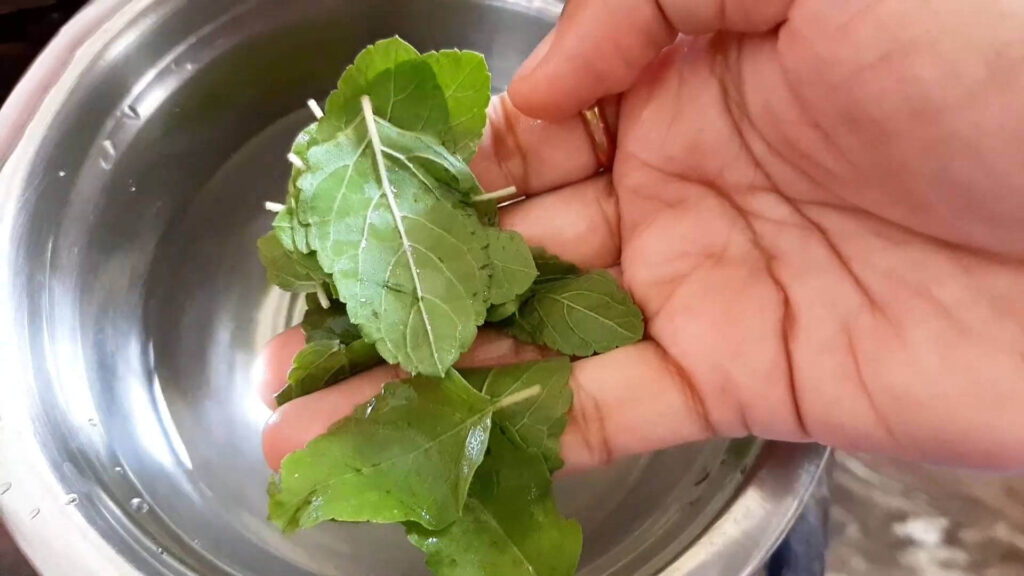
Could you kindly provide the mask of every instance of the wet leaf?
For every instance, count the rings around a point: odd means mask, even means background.
[[[407,534],[411,542],[425,552],[427,565],[438,576],[571,576],[575,574],[582,548],[582,532],[578,523],[564,518],[558,511],[551,493],[551,479],[543,460],[537,453],[526,450],[496,432],[492,434],[487,455],[474,478],[461,518],[438,532],[417,525],[406,524]]]
[[[472,342],[486,314],[489,264],[486,252],[487,233],[470,207],[451,200],[452,190],[422,169],[411,159],[416,152],[421,157],[441,154],[442,147],[372,116],[364,116],[353,127],[309,149],[306,160],[308,169],[297,181],[299,191],[298,220],[309,223],[309,237],[322,267],[331,273],[350,316],[368,340],[374,342],[383,357],[413,373],[441,376]]]
[[[569,382],[571,366],[568,358],[560,357],[547,360],[485,369],[467,370],[461,373],[473,387],[500,404],[503,400],[539,387],[535,395],[518,402],[508,404],[495,411],[494,421],[513,442],[526,449],[533,450],[542,455],[550,471],[554,471],[562,467],[559,441],[567,423],[567,412],[571,406],[573,397]]]
[[[315,392],[383,363],[382,359],[373,345],[360,338],[350,343],[344,344],[336,340],[320,340],[309,343],[297,354],[289,371],[287,386],[275,395],[276,405],[281,406],[290,401]]]
[[[270,520],[287,532],[329,520],[382,522],[414,522],[433,529],[440,529],[456,520],[462,510],[471,479],[484,455],[490,431],[492,402],[475,390],[453,370],[443,378],[417,377],[386,384],[381,393],[335,425],[331,430],[285,458],[280,471],[268,487]]]

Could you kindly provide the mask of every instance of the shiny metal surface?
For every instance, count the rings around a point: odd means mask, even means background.
[[[457,46],[486,52],[499,90],[558,15],[560,3],[542,0],[301,0],[96,0],[45,51],[0,113],[0,257],[0,508],[10,531],[42,575],[426,575],[420,556],[394,527],[331,525],[286,538],[264,521],[266,476],[258,433],[268,413],[250,389],[249,367],[261,343],[294,318],[295,302],[266,286],[253,242],[270,224],[262,202],[281,197],[288,171],[283,155],[296,129],[308,121],[303,102],[311,95],[323,96],[357,50],[375,38],[398,33],[423,49]],[[782,536],[820,471],[826,452],[818,447],[715,441],[618,463],[607,469],[558,482],[560,507],[583,523],[586,539],[581,575],[742,575],[752,573]]]

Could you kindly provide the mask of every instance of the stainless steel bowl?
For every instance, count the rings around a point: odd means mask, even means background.
[[[398,33],[423,49],[457,46],[486,52],[499,90],[557,16],[561,3],[544,0],[302,0],[96,0],[67,26],[29,72],[0,114],[0,153],[6,158],[0,178],[0,361],[6,375],[0,384],[0,510],[18,543],[42,575],[182,575],[425,574],[420,556],[393,527],[332,525],[285,538],[264,520],[266,470],[260,451],[260,429],[268,413],[250,389],[249,366],[260,344],[291,320],[295,303],[266,286],[253,242],[270,225],[262,201],[281,197],[289,167],[282,159],[295,130],[308,120],[302,104],[310,95],[324,95],[357,49],[382,36]],[[788,528],[819,472],[826,452],[820,447],[713,441],[618,463],[604,470],[559,482],[557,495],[564,511],[582,520],[586,544],[580,573],[591,576],[660,574],[741,575],[754,571]]]

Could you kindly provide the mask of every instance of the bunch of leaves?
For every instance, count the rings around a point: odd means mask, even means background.
[[[318,390],[383,362],[397,364],[414,376],[385,385],[380,393],[304,448],[286,457],[268,486],[270,519],[286,532],[328,521],[403,522],[411,542],[426,552],[427,565],[439,576],[481,574],[558,576],[574,574],[582,545],[579,525],[560,516],[551,494],[551,474],[562,466],[558,446],[572,401],[569,358],[600,353],[642,338],[643,318],[630,297],[606,271],[584,271],[540,249],[530,249],[518,233],[497,229],[497,194],[484,194],[468,166],[483,134],[491,79],[482,55],[453,49],[422,54],[396,37],[367,47],[344,72],[321,117],[297,136],[289,155],[293,167],[284,203],[258,248],[270,282],[307,298],[303,324],[307,345],[295,356],[286,387],[276,397],[279,405]],[[566,356],[521,365],[458,372],[452,366],[487,321],[516,338],[556,350]]]
[[[453,369],[443,378],[418,376],[385,385],[382,392],[299,451],[287,456],[269,486],[269,518],[286,532],[329,521],[403,522],[411,542],[426,552],[428,566],[439,576],[490,574],[559,576],[574,574],[583,543],[579,524],[560,515],[551,493],[551,473],[561,466],[557,446],[571,402],[569,359],[562,357],[533,363],[467,372],[465,378]]]
[[[273,225],[279,253],[292,258],[263,259],[281,263],[267,272],[284,289],[306,291],[325,283],[346,305],[346,314],[384,359],[414,374],[442,376],[473,341],[489,306],[509,300],[527,289],[537,273],[521,236],[490,227],[491,204],[467,166],[483,133],[491,79],[480,54],[452,50],[422,54],[395,37],[365,49],[344,73],[317,123],[303,130],[292,146],[293,171],[286,200]]]

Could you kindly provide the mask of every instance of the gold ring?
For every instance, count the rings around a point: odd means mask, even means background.
[[[583,121],[592,142],[600,170],[609,170],[612,166],[615,154],[615,138],[600,102],[582,112]]]

